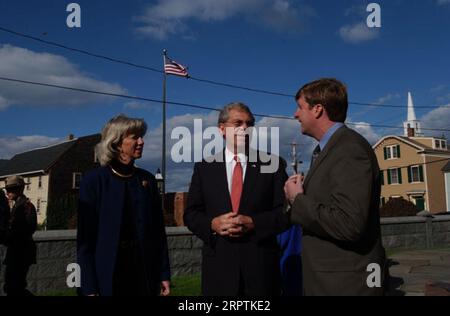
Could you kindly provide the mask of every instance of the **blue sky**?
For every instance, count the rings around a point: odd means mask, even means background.
[[[321,77],[337,77],[347,84],[351,101],[357,102],[407,105],[407,92],[411,90],[416,105],[443,106],[435,109],[417,109],[417,115],[427,127],[448,129],[450,125],[450,76],[450,0],[377,1],[381,8],[382,27],[376,30],[365,27],[367,1],[220,0],[110,1],[77,1],[81,8],[81,28],[68,28],[66,7],[71,1],[51,0],[31,1],[17,0],[0,2],[0,26],[69,46],[159,69],[162,68],[162,49],[167,48],[171,58],[189,67],[190,74],[195,77],[285,93],[294,94],[303,84]],[[150,127],[146,142],[147,150],[141,165],[153,171],[159,165],[158,154],[161,118],[161,104],[102,97],[38,87],[0,82],[0,158],[9,158],[17,152],[59,141],[71,133],[80,136],[98,132],[109,118],[119,113],[145,118]],[[0,76],[133,95],[155,99],[162,98],[162,74],[117,64],[46,45],[0,31]],[[176,77],[168,77],[168,100],[215,107],[238,100],[249,104],[254,112],[288,116],[293,114],[295,107],[294,99],[220,87]],[[406,116],[406,109],[372,108],[351,105],[349,115],[351,122],[400,126]],[[298,123],[265,119],[261,124],[281,127],[282,143],[289,143],[295,139],[301,144],[302,159],[307,162],[313,142],[300,135]],[[205,118],[205,124],[215,124],[215,113],[174,106],[168,106],[169,126],[192,126],[192,118]],[[170,165],[169,188],[176,190],[186,188],[191,170],[189,165]],[[372,142],[385,134],[402,134],[402,130],[383,129],[358,126],[358,130]],[[286,157],[287,146],[283,144],[282,153]]]

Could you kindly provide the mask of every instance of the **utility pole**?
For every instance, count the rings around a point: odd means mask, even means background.
[[[291,148],[291,153],[290,155],[292,159],[291,165],[293,169],[295,174],[298,174],[299,172],[299,164],[300,164],[304,163],[298,159],[297,146],[299,145],[294,141],[290,144]]]

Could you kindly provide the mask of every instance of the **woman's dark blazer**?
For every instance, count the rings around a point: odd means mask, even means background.
[[[121,228],[121,222],[124,203],[125,181],[112,173],[111,168],[107,166],[92,170],[85,175],[81,184],[78,212],[77,257],[81,272],[81,286],[78,292],[83,295],[96,294],[107,296],[113,294],[113,276]],[[150,288],[154,288],[161,281],[170,279],[170,273],[168,251],[162,210],[156,180],[152,174],[142,169],[137,168],[133,177],[129,181],[131,192],[131,202],[136,215],[135,220],[138,244],[144,263],[145,270],[142,277],[146,279]]]

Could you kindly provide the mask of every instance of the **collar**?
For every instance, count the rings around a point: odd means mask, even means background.
[[[322,138],[319,143],[320,149],[322,151],[323,151],[328,142],[336,131],[340,128],[344,126],[344,123],[338,122],[335,123],[330,127]]]
[[[225,150],[225,162],[228,163],[232,162],[234,159],[235,154],[227,148]],[[238,153],[237,155],[241,163],[246,163],[247,161],[247,156],[243,153]]]

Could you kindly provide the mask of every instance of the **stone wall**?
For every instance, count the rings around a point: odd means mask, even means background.
[[[46,294],[67,290],[65,281],[67,275],[66,268],[69,263],[76,262],[76,231],[72,230],[56,231],[37,232],[35,236],[38,252],[37,264],[32,266],[28,275],[29,289],[36,294]],[[450,247],[450,214],[449,216],[425,217],[383,218],[381,222],[383,239],[386,249],[394,249]],[[166,227],[170,257],[172,276],[196,274],[200,272],[201,262],[201,251],[202,243],[197,237],[193,236],[187,228],[183,227]],[[0,289],[0,295],[3,295],[3,275],[5,266],[1,266]],[[0,258],[4,258],[5,248],[0,245]]]
[[[37,247],[37,264],[31,266],[28,275],[28,288],[32,293],[39,294],[46,293],[54,291],[67,289],[66,282],[66,268],[69,263],[76,262],[76,231],[72,230],[63,230],[59,231],[40,231],[35,233],[34,237]],[[0,290],[0,295],[4,295],[3,286],[5,265],[1,265]],[[0,257],[3,261],[5,251],[5,247],[0,246]]]
[[[28,276],[28,288],[32,293],[39,294],[44,294],[53,293],[60,290],[66,290],[67,265],[76,262],[76,230],[61,230],[59,231],[39,231],[35,233],[34,237],[37,247],[37,264],[31,266]],[[173,276],[196,274],[200,272],[201,260],[201,241],[190,233],[188,229],[184,227],[166,227],[171,268]],[[0,265],[0,295],[4,295],[3,286],[5,265]],[[0,256],[2,263],[6,251],[5,247],[0,246]]]
[[[168,241],[169,254],[172,276],[188,275],[200,273],[201,261],[201,253],[202,241],[191,233],[186,227],[168,227],[166,230]]]
[[[443,216],[429,217],[408,217],[382,218],[381,223],[383,242],[386,249],[395,249],[399,248],[408,249],[414,248],[419,249],[425,249],[439,247],[450,247],[450,215],[441,215]]]

